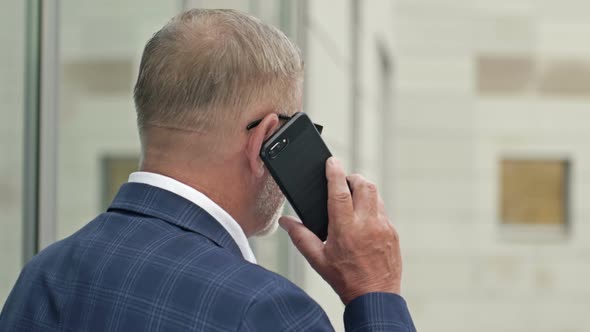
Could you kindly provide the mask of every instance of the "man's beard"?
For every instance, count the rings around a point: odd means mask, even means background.
[[[284,207],[285,199],[280,189],[271,176],[268,176],[261,193],[256,204],[257,214],[261,218],[260,222],[264,221],[264,227],[254,235],[258,236],[264,236],[273,234],[278,229],[278,219],[282,216]]]

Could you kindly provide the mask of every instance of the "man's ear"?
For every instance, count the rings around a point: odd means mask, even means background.
[[[278,127],[279,121],[278,116],[274,112],[264,117],[260,123],[260,124],[250,130],[248,142],[245,153],[248,161],[248,164],[252,173],[256,177],[261,177],[264,173],[264,164],[260,156],[260,152],[264,141],[274,133]]]

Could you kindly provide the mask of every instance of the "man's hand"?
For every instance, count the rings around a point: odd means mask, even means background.
[[[398,234],[389,221],[384,208],[384,204],[375,186],[359,175],[346,176],[344,170],[339,161],[332,157],[326,162],[326,172],[328,183],[328,212],[329,216],[328,237],[325,244],[294,217],[281,217],[280,225],[288,232],[291,240],[312,266],[332,287],[340,297],[345,305],[357,297],[372,292],[400,293],[402,264],[400,252]],[[350,191],[346,181],[350,184]]]

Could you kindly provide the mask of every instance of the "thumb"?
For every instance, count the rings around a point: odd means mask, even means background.
[[[323,249],[324,245],[322,241],[296,218],[288,216],[284,216],[279,219],[280,225],[288,234],[295,246],[302,254],[314,269],[318,270],[323,264],[324,254]]]

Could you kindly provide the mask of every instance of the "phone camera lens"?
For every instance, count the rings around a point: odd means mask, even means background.
[[[268,154],[271,159],[272,159],[276,158],[279,153],[287,146],[289,142],[288,138],[283,138],[274,144],[273,144],[269,150]]]

